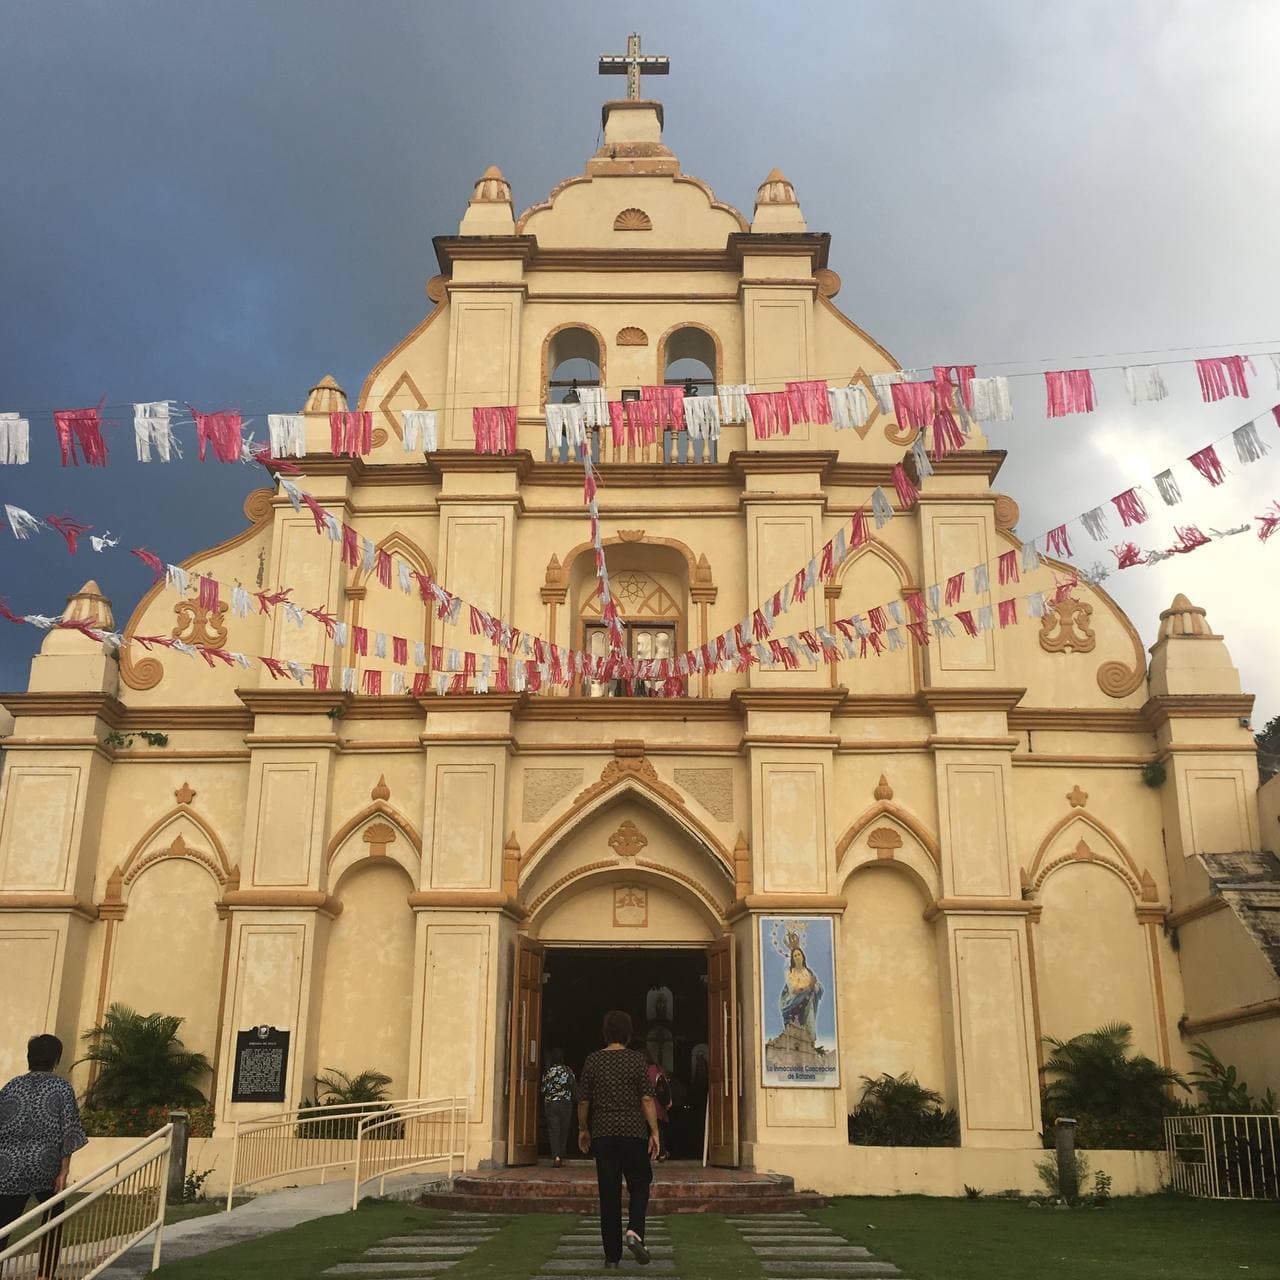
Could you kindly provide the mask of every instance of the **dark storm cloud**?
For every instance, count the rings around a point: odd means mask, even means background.
[[[859,4],[367,3],[4,0],[0,143],[6,193],[0,211],[0,405],[33,417],[33,465],[3,474],[4,498],[42,514],[69,510],[175,560],[242,527],[238,499],[257,481],[249,468],[135,466],[126,416],[117,409],[110,472],[62,472],[53,460],[49,407],[178,396],[204,407],[293,409],[319,376],[332,371],[353,396],[371,365],[423,314],[433,234],[453,232],[476,176],[496,161],[513,184],[518,209],[540,198],[595,150],[601,101],[620,87],[593,74],[598,53],[618,51],[638,25],[647,49],[672,56],[672,75],[652,86],[666,104],[667,139],[688,170],[749,211],[756,185],[776,163],[795,184],[811,228],[831,230],[843,308],[905,362],[1013,360],[1280,338],[1273,288],[1280,275],[1280,241],[1272,229],[1280,178],[1273,162],[1280,136],[1280,11],[1273,3]],[[1142,415],[1111,385],[1096,418],[1046,427],[1034,412],[1040,389],[1030,380],[1015,385],[1020,421],[992,438],[1012,453],[1000,486],[1019,497],[1029,533],[1111,493],[1240,419],[1240,407],[1209,413],[1187,392]],[[1180,587],[1207,606],[1267,711],[1280,708],[1280,678],[1264,658],[1277,617],[1237,588],[1276,567],[1242,539],[1116,586],[1148,638],[1157,612]],[[19,611],[50,612],[86,577],[96,575],[124,617],[148,581],[142,566],[83,551],[73,562],[48,534],[19,547],[0,540],[0,591]],[[2,634],[0,687],[21,687],[38,635],[13,628]],[[1274,451],[1245,499],[1274,492]]]

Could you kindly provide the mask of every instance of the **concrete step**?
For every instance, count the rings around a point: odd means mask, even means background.
[[[752,1214],[756,1212],[767,1214],[798,1205],[805,1208],[822,1208],[826,1202],[819,1196],[806,1193],[794,1193],[768,1196],[759,1194],[745,1196],[723,1193],[713,1196],[683,1196],[668,1198],[662,1191],[651,1195],[649,1206],[651,1211],[658,1214],[714,1213]],[[511,1213],[537,1213],[582,1215],[595,1210],[598,1204],[595,1193],[574,1195],[549,1187],[544,1190],[505,1196],[501,1202],[504,1211]],[[455,1192],[429,1193],[417,1200],[424,1207],[480,1209],[494,1201],[492,1196]]]

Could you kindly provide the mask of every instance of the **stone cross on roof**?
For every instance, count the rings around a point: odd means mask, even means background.
[[[640,54],[641,38],[637,32],[628,36],[626,55],[602,55],[599,60],[598,71],[601,75],[627,75],[627,99],[638,101],[641,97],[641,78],[642,74],[667,75],[670,69],[669,59],[664,56]]]

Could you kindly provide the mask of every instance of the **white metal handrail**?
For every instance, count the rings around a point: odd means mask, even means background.
[[[383,1192],[387,1175],[444,1161],[448,1179],[454,1177],[454,1159],[458,1160],[458,1172],[465,1172],[468,1102],[466,1098],[455,1097],[445,1100],[427,1101],[400,1107],[390,1117],[371,1116],[360,1122],[356,1146],[352,1208],[358,1205],[361,1187],[375,1178],[379,1178],[379,1194]]]
[[[0,1272],[6,1280],[27,1280],[56,1275],[59,1280],[90,1280],[153,1231],[152,1271],[159,1266],[170,1160],[172,1124],[161,1128],[49,1200],[28,1211],[6,1228],[11,1244],[0,1252]]]
[[[409,1098],[366,1103],[306,1107],[238,1121],[234,1123],[226,1210],[231,1209],[235,1192],[271,1179],[318,1171],[322,1184],[333,1170],[350,1168],[355,1162],[361,1124],[365,1120],[394,1122],[401,1113],[428,1105],[451,1105],[457,1100]]]
[[[1213,1114],[1165,1117],[1165,1132],[1173,1189],[1193,1196],[1222,1199],[1280,1199],[1280,1115]]]

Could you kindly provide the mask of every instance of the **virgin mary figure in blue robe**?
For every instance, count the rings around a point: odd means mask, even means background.
[[[779,1007],[785,1026],[797,1026],[805,1029],[816,1042],[816,1026],[818,1007],[823,994],[823,988],[816,974],[808,967],[804,951],[798,945],[790,948],[790,964],[784,985],[779,997]]]

